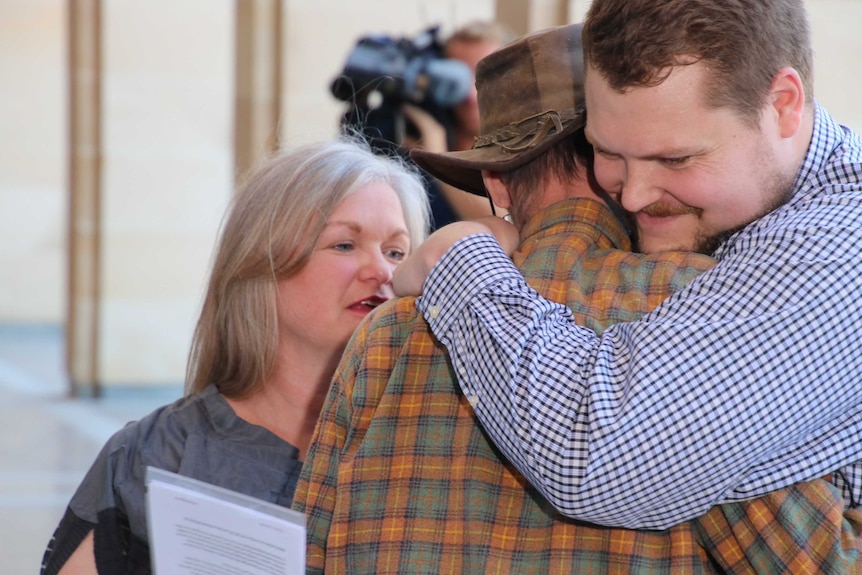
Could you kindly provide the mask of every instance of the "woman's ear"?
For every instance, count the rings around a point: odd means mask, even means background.
[[[511,197],[507,188],[500,178],[498,172],[482,170],[482,176],[485,187],[488,192],[493,203],[497,206],[507,210],[511,205]]]

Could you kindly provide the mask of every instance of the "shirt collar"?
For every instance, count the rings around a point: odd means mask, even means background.
[[[842,128],[819,103],[815,102],[814,109],[814,123],[812,135],[807,152],[793,185],[793,198],[791,202],[802,195],[799,192],[809,187],[819,173],[824,170],[829,159],[832,154],[842,141],[841,133]]]
[[[806,154],[798,171],[792,187],[791,198],[787,203],[743,228],[722,243],[711,256],[720,260],[735,252],[734,247],[740,239],[769,224],[773,216],[795,206],[809,196],[809,191],[816,191],[822,187],[816,184],[836,149],[844,142],[843,127],[838,124],[820,104],[815,101],[814,106],[814,121],[811,139],[808,146]]]
[[[571,198],[554,203],[541,210],[527,221],[521,230],[520,235],[522,243],[539,235],[566,233],[577,228],[579,233],[593,235],[595,244],[603,236],[609,239],[615,249],[632,251],[631,241],[622,224],[604,203],[590,198]]]

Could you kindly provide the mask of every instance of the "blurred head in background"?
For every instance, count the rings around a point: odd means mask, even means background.
[[[445,43],[445,56],[466,63],[474,72],[478,61],[513,40],[515,36],[504,27],[496,22],[475,21],[456,29]],[[454,108],[455,122],[455,150],[469,149],[479,133],[479,112],[474,76],[467,98]]]

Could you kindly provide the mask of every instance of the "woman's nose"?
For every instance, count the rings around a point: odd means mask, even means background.
[[[381,285],[386,285],[391,284],[394,270],[397,265],[390,261],[381,253],[370,254],[362,268],[360,277],[364,280],[375,280]]]

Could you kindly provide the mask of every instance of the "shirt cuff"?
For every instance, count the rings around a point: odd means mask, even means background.
[[[455,242],[434,266],[424,284],[423,293],[416,301],[416,307],[428,322],[435,336],[444,341],[444,336],[453,323],[476,295],[486,290],[489,286],[510,280],[523,281],[521,274],[493,235],[482,233],[469,235]]]

